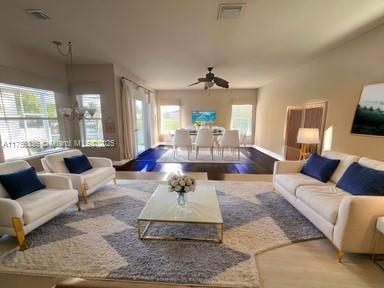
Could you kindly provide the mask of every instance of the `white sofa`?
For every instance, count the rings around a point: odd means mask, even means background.
[[[373,160],[365,157],[361,157],[332,151],[325,151],[322,155],[328,158],[341,160],[339,164],[328,183],[324,183],[300,173],[305,161],[279,161],[275,162],[273,181],[274,189],[278,192],[317,227],[335,245],[338,250],[337,260],[341,262],[344,252],[359,253],[384,253],[384,243],[376,238],[376,222],[378,217],[384,215],[384,196],[355,196],[335,186],[351,163],[356,162],[366,167],[384,171],[384,162]]]
[[[72,205],[77,204],[79,209],[78,192],[72,187],[72,183],[68,177],[47,174],[45,175],[38,175],[39,178],[47,188],[38,190],[15,200],[11,199],[4,188],[0,183],[0,235],[5,235],[16,236],[21,251],[26,248],[25,241],[25,235],[48,221]],[[0,163],[0,175],[16,172],[23,169],[31,167],[26,161],[20,160],[17,161]]]
[[[44,169],[47,173],[54,173],[57,175],[61,175],[70,177],[74,188],[79,191],[79,195],[83,197],[85,203],[87,203],[87,198],[88,196],[106,183],[112,180],[116,185],[116,172],[110,159],[98,157],[88,157],[92,167],[93,168],[80,174],[74,174],[69,172],[64,161],[64,157],[69,157],[83,154],[78,148],[57,153],[50,154],[41,159],[42,165]]]

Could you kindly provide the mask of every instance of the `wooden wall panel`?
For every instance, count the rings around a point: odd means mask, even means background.
[[[300,144],[297,143],[297,134],[299,129],[302,125],[304,110],[302,109],[289,109],[288,112],[287,122],[286,141],[286,159],[289,160],[295,160],[298,158],[300,149]]]
[[[327,106],[327,102],[320,102],[316,103],[309,103],[301,105],[288,107],[287,112],[287,118],[285,136],[285,158],[288,160],[297,160],[299,156],[300,144],[297,143],[297,136],[299,128],[303,127],[306,128],[318,128],[320,132],[320,145],[311,145],[310,150],[312,152],[316,152],[320,153],[322,149],[322,142],[326,117]]]

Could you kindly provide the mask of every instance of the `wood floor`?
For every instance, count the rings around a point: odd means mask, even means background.
[[[308,241],[286,246],[263,253],[256,257],[257,263],[261,278],[262,287],[267,288],[284,288],[288,287],[323,288],[375,288],[384,287],[384,271],[377,265],[373,263],[369,255],[350,254],[346,254],[343,263],[339,263],[335,260],[336,250],[332,244],[326,239],[319,239],[321,240]]]
[[[272,174],[273,170],[273,164],[277,160],[251,147],[242,148],[242,153],[247,156],[248,160],[247,163],[236,164],[230,163],[157,163],[156,160],[166,153],[170,147],[161,145],[156,148],[152,148],[139,155],[137,159],[115,168],[119,171],[130,171],[153,172],[170,172],[175,169],[179,169],[183,172],[206,172],[209,180],[224,180],[225,174]]]

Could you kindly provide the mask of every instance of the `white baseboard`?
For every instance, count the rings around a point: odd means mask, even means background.
[[[255,145],[252,146],[252,147],[267,155],[272,157],[276,159],[281,161],[285,160],[283,156],[269,150],[259,146]]]

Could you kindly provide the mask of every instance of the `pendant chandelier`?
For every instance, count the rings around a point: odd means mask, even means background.
[[[92,119],[96,112],[96,108],[80,108],[77,99],[72,107],[64,108],[59,109],[59,113],[66,119],[73,121],[75,119],[79,121],[85,119]],[[65,53],[62,49],[63,43],[59,41],[53,41],[52,43],[56,45],[59,54],[65,57],[69,57],[69,69],[68,67],[69,75],[69,79],[68,89],[69,95],[73,95],[72,90],[73,61],[72,42],[69,41],[67,44],[67,49]]]

